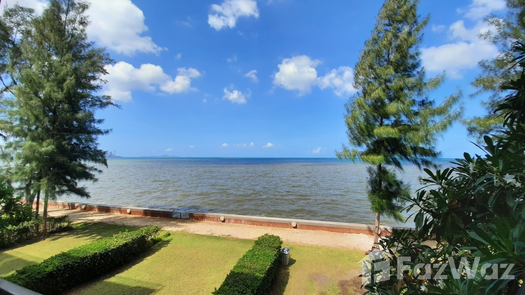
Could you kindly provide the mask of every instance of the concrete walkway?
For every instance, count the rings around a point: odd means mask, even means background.
[[[90,211],[55,209],[50,208],[49,215],[54,216],[69,215],[71,221],[76,222],[99,222],[135,226],[157,225],[168,231],[183,231],[196,234],[229,237],[244,239],[254,239],[266,233],[280,236],[284,243],[292,243],[299,244],[352,249],[365,251],[371,248],[373,244],[373,237],[365,234],[355,234],[285,228],[222,223],[201,221],[191,221],[187,220],[163,218],[107,213],[101,213]]]

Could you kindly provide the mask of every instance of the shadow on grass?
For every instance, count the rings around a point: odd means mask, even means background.
[[[271,295],[280,295],[284,294],[287,285],[290,277],[290,268],[294,263],[295,265],[296,260],[292,258],[290,258],[289,263],[287,266],[282,265],[280,268],[276,278],[272,284],[272,286],[269,293]]]
[[[0,252],[0,277],[4,277],[5,276],[9,273],[16,270],[20,269],[26,266],[31,264],[35,264],[35,262],[33,261],[18,257],[5,253]]]
[[[141,286],[132,286],[111,282],[103,282],[101,288],[104,288],[104,293],[99,294],[107,294],[138,295],[146,295],[153,294],[158,291],[158,289]],[[144,286],[145,283],[138,281],[136,282]]]
[[[133,280],[133,283],[141,286],[130,286],[106,281],[106,280],[126,271],[139,264],[145,259],[165,247],[170,243],[171,239],[169,236],[168,238],[164,238],[145,252],[139,255],[134,259],[128,263],[94,280],[92,280],[72,289],[64,294],[151,294],[160,290],[163,286],[158,284],[154,284],[137,280]]]
[[[66,232],[59,233],[48,236],[45,240],[54,241],[66,236],[70,236],[78,238],[84,238],[94,240],[100,239],[101,238],[110,237],[119,232],[126,231],[135,231],[139,229],[139,227],[126,226],[120,225],[109,224],[101,223],[76,223],[71,225],[72,229]]]

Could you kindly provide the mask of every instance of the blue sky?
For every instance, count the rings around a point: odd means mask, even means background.
[[[332,157],[347,141],[343,117],[345,102],[356,91],[352,85],[353,70],[365,42],[369,37],[383,1],[333,0],[329,1],[299,0],[180,0],[176,1],[118,0],[92,0],[89,12],[91,23],[87,30],[89,38],[107,49],[115,63],[109,66],[104,89],[121,107],[98,111],[97,116],[106,120],[102,127],[112,129],[111,133],[99,139],[101,148],[126,156],[244,157]],[[431,17],[421,45],[422,61],[429,77],[446,72],[446,82],[429,96],[438,102],[459,89],[463,92],[464,117],[471,117],[485,112],[478,102],[486,96],[468,97],[477,90],[469,85],[479,72],[478,61],[495,57],[498,48],[476,37],[490,28],[482,19],[490,13],[504,15],[505,0],[449,0],[445,1],[423,0],[419,6],[419,15]],[[459,157],[463,152],[480,153],[468,137],[464,126],[458,123],[441,137],[437,146],[443,157]],[[3,0],[1,6],[19,3],[41,11],[46,4],[43,0]]]

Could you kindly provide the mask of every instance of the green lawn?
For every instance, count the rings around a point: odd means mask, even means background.
[[[103,237],[108,237],[120,231],[133,230],[137,228],[131,227],[105,224],[101,223],[82,223],[78,224],[74,224],[72,230],[65,232],[51,235],[45,240],[28,244],[0,252],[0,277],[3,277],[27,265],[38,263],[52,256]]]
[[[363,251],[358,251],[342,249],[299,245],[283,245],[290,248],[290,265],[281,267],[279,275],[273,287],[271,294],[321,294],[325,295],[338,294],[362,294],[365,289],[360,289],[361,282],[361,278],[358,277],[361,271],[361,264],[358,262],[365,257]]]
[[[253,245],[253,241],[191,234],[183,232],[171,232],[171,242],[164,242],[157,245],[148,253],[131,265],[117,273],[104,279],[87,285],[75,290],[70,294],[188,294],[209,294],[219,286],[240,257]]]
[[[253,245],[253,241],[191,234],[183,232],[172,232],[170,237],[153,248],[130,264],[99,280],[72,290],[71,294],[208,294],[219,286],[240,257]],[[291,264],[282,268],[272,290],[273,295],[290,294],[357,294],[353,291],[359,292],[360,278],[357,277],[360,270],[359,260],[364,257],[362,252],[339,249],[286,244],[283,246],[291,248]],[[75,230],[53,236],[44,241],[36,242],[0,253],[0,276],[4,276],[28,264],[39,262],[51,256],[104,236],[108,236],[119,231],[133,228],[99,223],[101,224],[77,225]]]

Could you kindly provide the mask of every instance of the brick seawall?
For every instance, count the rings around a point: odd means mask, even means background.
[[[131,207],[126,207],[97,204],[65,202],[56,201],[48,203],[48,208],[91,211],[103,213],[119,214],[154,217],[160,218],[183,219],[197,221],[248,225],[284,228],[293,228],[299,230],[309,230],[324,231],[341,233],[374,235],[374,225],[321,221],[299,219],[236,215],[232,214],[210,213],[190,213],[180,212],[170,209],[162,209]],[[388,235],[393,227],[382,226],[382,236]]]

